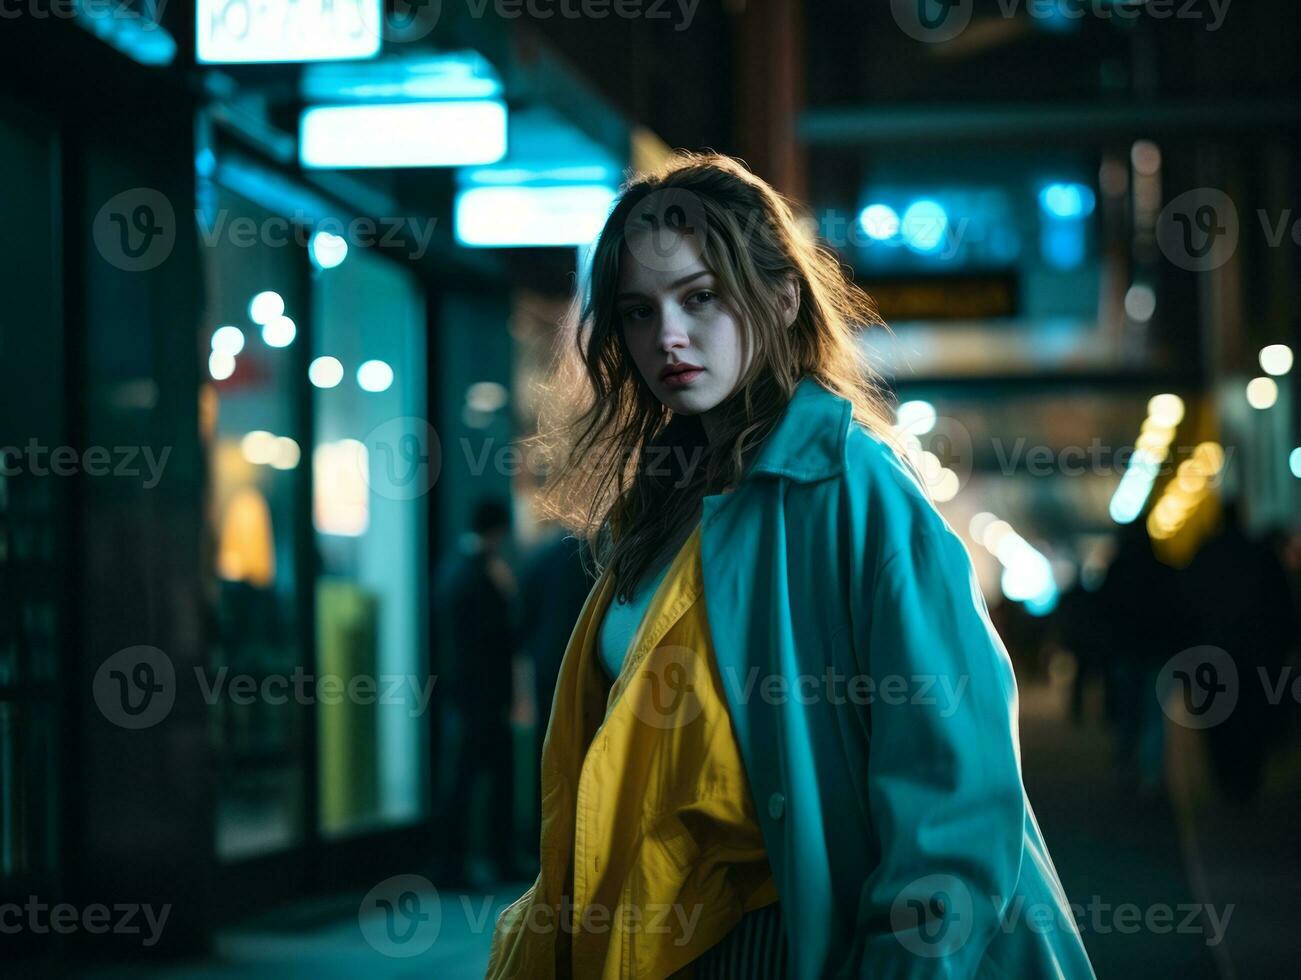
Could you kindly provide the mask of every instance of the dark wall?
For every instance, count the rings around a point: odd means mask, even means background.
[[[132,958],[196,951],[207,947],[213,813],[206,708],[192,674],[205,657],[203,471],[198,412],[200,358],[196,338],[202,290],[194,209],[193,105],[185,85],[165,70],[139,67],[67,21],[41,33],[15,20],[0,39],[0,93],[41,122],[51,151],[41,174],[4,174],[5,205],[35,212],[4,245],[22,260],[3,270],[10,310],[28,310],[34,332],[5,349],[6,375],[21,378],[28,412],[6,417],[6,430],[70,452],[64,472],[43,476],[56,501],[61,632],[51,660],[60,703],[59,788],[54,846],[58,875],[39,883],[37,899],[76,905],[146,903],[168,915],[157,942],[146,947],[139,932],[75,930],[47,937],[48,943],[97,958],[107,953]],[[132,648],[161,650],[153,715],[137,728],[126,706],[143,704]],[[53,273],[45,268],[50,241],[62,242]],[[53,323],[39,308],[57,309]]]

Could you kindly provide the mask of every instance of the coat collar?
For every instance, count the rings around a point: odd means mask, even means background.
[[[846,467],[845,446],[852,415],[852,402],[829,390],[812,376],[806,374],[799,381],[777,424],[763,442],[751,467],[744,476],[767,474],[785,477],[801,482],[812,482],[840,474]]]

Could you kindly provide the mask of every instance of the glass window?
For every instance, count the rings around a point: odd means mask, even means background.
[[[292,685],[301,662],[299,556],[295,548],[296,528],[305,520],[300,462],[302,414],[296,403],[303,386],[297,319],[306,314],[308,271],[306,251],[288,240],[249,240],[227,235],[206,249],[210,378],[203,393],[201,418],[210,438],[210,520],[217,586],[216,619],[208,678],[216,696],[211,715],[218,768],[217,852],[228,859],[283,849],[302,841],[306,810],[304,754],[305,713]],[[216,188],[212,226],[248,218],[260,224],[275,216],[230,191]]]
[[[317,584],[317,669],[322,680],[337,675],[344,695],[321,702],[318,708],[319,818],[322,835],[339,836],[417,820],[426,813],[428,712],[431,696],[426,617],[427,494],[435,474],[436,442],[425,420],[424,298],[413,275],[398,263],[356,247],[337,265],[319,270],[314,281],[313,360],[308,373],[314,387],[313,516],[321,575]]]

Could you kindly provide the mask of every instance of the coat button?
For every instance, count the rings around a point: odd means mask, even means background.
[[[781,819],[784,813],[784,806],[785,800],[784,795],[780,792],[773,792],[768,799],[768,812],[770,817],[775,820]]]

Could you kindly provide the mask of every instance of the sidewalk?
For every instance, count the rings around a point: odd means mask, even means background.
[[[1146,910],[1156,903],[1191,903],[1214,909],[1221,940],[1215,941],[1216,923],[1204,915],[1193,932],[1158,934],[1145,928],[1133,933],[1081,931],[1099,977],[1219,978],[1223,980],[1267,980],[1296,977],[1301,944],[1292,916],[1296,903],[1301,850],[1301,744],[1278,751],[1270,763],[1259,801],[1247,808],[1222,803],[1211,784],[1203,733],[1165,721],[1168,798],[1148,802],[1126,791],[1110,771],[1108,734],[1099,726],[1076,728],[1061,719],[1055,696],[1044,686],[1022,692],[1023,763],[1028,791],[1070,901],[1084,905],[1095,895],[1110,903],[1131,902]]]
[[[1171,748],[1172,764],[1172,792],[1181,820],[1190,878],[1214,903],[1233,903],[1233,919],[1224,944],[1216,953],[1222,977],[1231,980],[1297,976],[1296,960],[1301,957],[1301,940],[1292,917],[1298,894],[1297,876],[1301,861],[1301,745],[1295,741],[1274,753],[1267,766],[1259,798],[1250,805],[1233,805],[1215,794],[1210,783],[1204,734],[1172,726]]]
[[[1044,685],[1021,687],[1021,729],[1024,777],[1031,802],[1070,903],[1083,909],[1076,919],[1098,978],[1167,977],[1182,980],[1214,980],[1218,975],[1205,933],[1177,930],[1199,901],[1187,883],[1174,811],[1166,800],[1145,799],[1126,791],[1110,770],[1110,735],[1098,724],[1074,727],[1062,717],[1057,694]],[[1150,909],[1170,907],[1170,931],[1160,932],[1142,926]],[[1118,911],[1132,904],[1136,911]]]
[[[1024,775],[1031,801],[1070,902],[1079,907],[1079,924],[1099,979],[1263,980],[1295,975],[1295,958],[1284,954],[1301,946],[1290,919],[1301,860],[1301,751],[1280,759],[1272,769],[1261,806],[1240,813],[1215,804],[1198,780],[1203,779],[1196,735],[1170,725],[1168,757],[1181,761],[1172,783],[1175,802],[1145,799],[1126,791],[1111,771],[1108,733],[1098,725],[1072,726],[1061,717],[1057,695],[1044,686],[1025,685],[1020,693]],[[147,969],[120,966],[85,971],[82,975],[108,978],[149,977],[201,980],[242,977],[294,978],[479,980],[484,974],[493,923],[498,912],[526,890],[530,882],[517,882],[488,893],[439,890],[436,902],[422,895],[421,909],[437,911],[434,941],[397,944],[387,941],[378,915],[359,916],[365,896],[357,894],[288,907],[220,933],[216,957],[204,963]]]
[[[492,893],[438,890],[436,905],[425,895],[420,905],[426,913],[436,907],[437,911],[408,942],[388,942],[383,922],[374,914],[359,918],[365,894],[345,895],[317,902],[299,904],[223,931],[218,937],[216,956],[202,963],[145,968],[126,965],[86,970],[79,975],[112,980],[145,977],[173,980],[225,980],[229,978],[274,978],[278,980],[383,980],[418,977],[427,980],[482,980],[486,969],[492,926],[498,913],[526,890],[532,882],[515,882]]]

